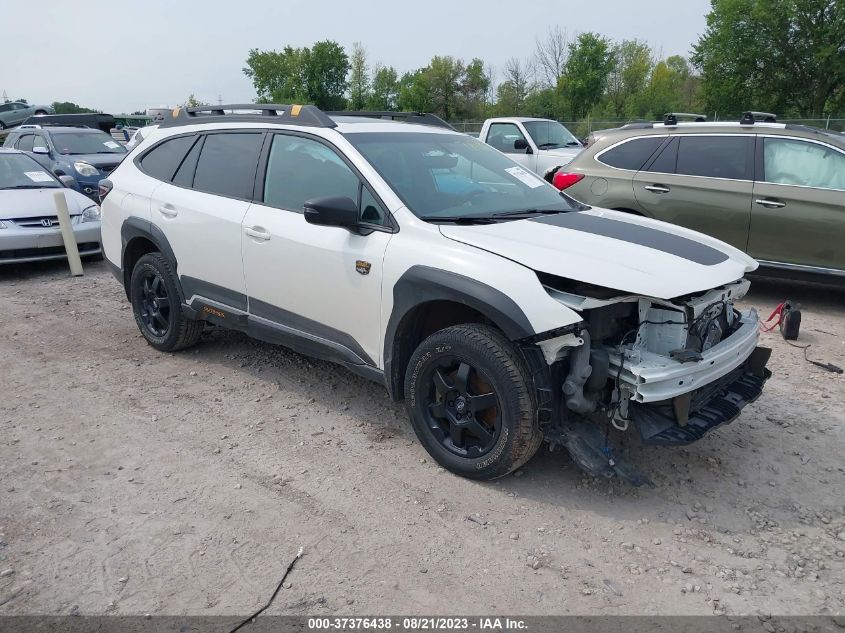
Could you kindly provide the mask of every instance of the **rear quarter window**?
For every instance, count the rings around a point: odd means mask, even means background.
[[[639,171],[664,141],[666,137],[662,136],[645,136],[626,141],[599,154],[596,158],[598,162],[615,168],[635,171]]]
[[[252,198],[258,160],[264,133],[237,132],[207,134],[201,150],[193,181],[193,188],[204,192],[239,198]]]
[[[170,181],[179,166],[196,139],[195,135],[170,138],[156,146],[142,157],[139,164],[143,171],[154,178],[165,181]]]

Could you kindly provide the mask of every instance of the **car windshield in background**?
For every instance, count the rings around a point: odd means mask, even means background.
[[[562,212],[583,208],[559,192],[538,176],[526,170],[484,143],[465,135],[406,132],[392,133],[350,133],[345,136],[375,168],[414,214],[427,220],[479,219],[512,214]]]
[[[44,170],[42,166],[26,155],[13,153],[0,153],[0,190],[23,189],[57,188],[62,186],[57,180]]]
[[[523,124],[536,144],[541,149],[551,149],[563,147],[580,147],[582,144],[569,130],[559,123],[555,121],[528,121]]]
[[[77,132],[56,132],[52,134],[52,138],[58,152],[65,155],[84,154],[122,154],[126,152],[125,147],[113,140],[111,136],[103,132],[95,131],[79,131]]]

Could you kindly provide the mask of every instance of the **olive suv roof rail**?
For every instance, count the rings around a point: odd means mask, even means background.
[[[749,111],[742,114],[740,121],[740,125],[752,125],[759,122],[774,123],[778,122],[775,114],[762,112]]]
[[[707,122],[707,115],[690,113],[665,113],[663,120],[664,125],[669,126],[673,126],[677,125],[680,119],[690,119],[696,122]]]
[[[408,123],[419,124],[441,127],[452,130],[456,129],[441,118],[431,113],[415,112],[379,111],[333,111],[325,113],[331,116],[361,117],[399,121],[403,121]]]
[[[328,115],[314,105],[256,104],[222,104],[217,106],[177,107],[172,110],[170,116],[165,118],[160,127],[171,127],[196,124],[219,122],[223,119],[228,122],[265,122],[272,118],[274,123],[281,123],[317,127],[333,128],[337,125]]]

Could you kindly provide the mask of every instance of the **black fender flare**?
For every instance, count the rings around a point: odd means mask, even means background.
[[[121,243],[120,266],[122,281],[128,297],[129,278],[132,272],[125,267],[125,255],[127,247],[132,240],[138,238],[146,239],[155,245],[158,250],[173,264],[174,268],[178,271],[178,263],[172,248],[162,230],[150,221],[135,217],[128,217],[121,226]],[[180,283],[178,277],[177,271],[177,283]]]
[[[417,307],[428,302],[445,300],[465,305],[481,313],[501,329],[510,340],[520,340],[537,334],[524,312],[513,300],[501,291],[477,280],[450,271],[424,266],[413,266],[402,275],[393,287],[393,307],[385,332],[383,357],[385,381],[391,397],[396,400],[401,399],[402,385],[401,377],[405,368],[396,363],[397,336],[404,319]]]

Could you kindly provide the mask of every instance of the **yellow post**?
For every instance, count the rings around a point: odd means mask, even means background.
[[[58,218],[72,276],[83,276],[83,270],[77,244],[72,226],[66,198],[63,191],[57,191],[53,195]]]

